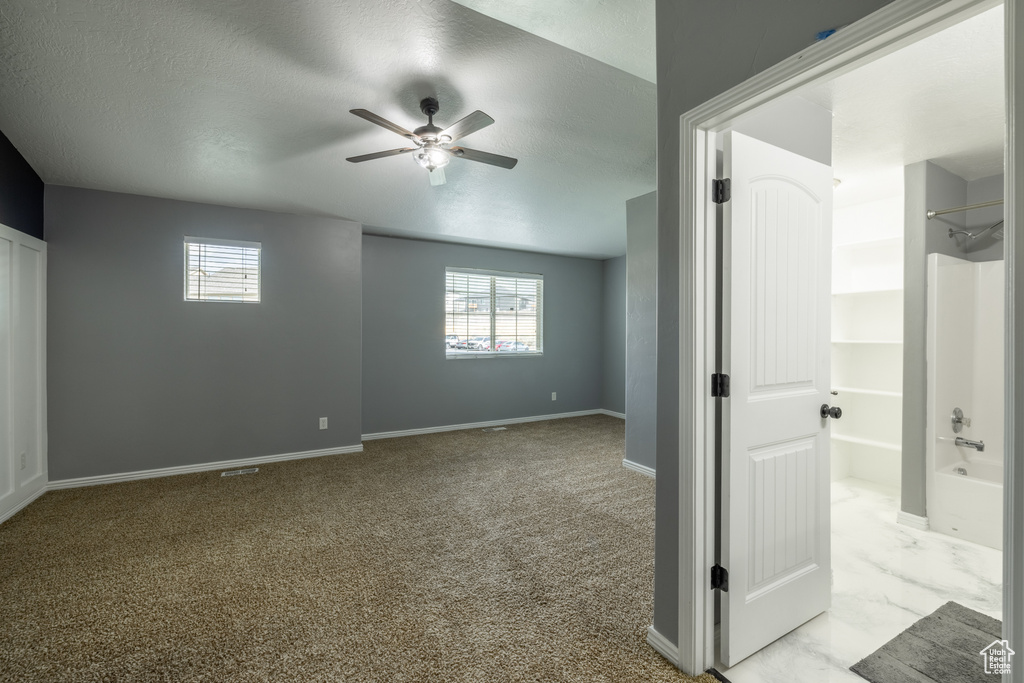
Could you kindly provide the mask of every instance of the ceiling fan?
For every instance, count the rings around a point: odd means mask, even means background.
[[[346,158],[350,162],[357,163],[390,156],[411,153],[418,164],[429,171],[431,185],[442,185],[445,181],[443,168],[455,157],[510,169],[517,165],[517,159],[459,146],[451,147],[452,143],[495,122],[491,117],[479,110],[473,112],[444,130],[433,124],[433,116],[440,110],[437,98],[429,97],[420,101],[420,109],[428,118],[428,123],[411,132],[365,109],[352,109],[351,113],[409,139],[416,146],[389,150]]]

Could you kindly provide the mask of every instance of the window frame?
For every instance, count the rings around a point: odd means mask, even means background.
[[[534,281],[540,284],[536,304],[537,311],[535,315],[537,348],[526,351],[498,351],[494,349],[486,351],[454,350],[445,347],[445,357],[449,360],[468,360],[502,358],[538,358],[544,356],[544,278],[543,274],[452,266],[446,266],[444,290],[446,301],[444,316],[444,336],[448,335],[448,321],[447,298],[449,293],[448,284],[449,275],[453,273],[482,277],[490,277],[490,304],[489,308],[490,328],[490,337],[493,342],[496,338],[497,313],[495,303],[498,296],[495,286],[495,278],[499,278]]]
[[[198,237],[185,234],[183,238],[183,301],[190,303],[262,304],[262,243],[258,242],[230,239]],[[189,298],[189,245],[231,247],[256,250],[256,299],[232,298],[205,298],[201,296],[194,298]]]

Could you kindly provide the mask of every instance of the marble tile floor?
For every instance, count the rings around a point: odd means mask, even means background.
[[[849,667],[887,642],[914,622],[951,600],[996,618],[1001,618],[1002,555],[999,551],[931,531],[921,531],[897,524],[899,490],[856,479],[846,479],[832,483],[832,548],[833,584],[831,609],[729,669],[717,667],[731,683],[865,683]]]

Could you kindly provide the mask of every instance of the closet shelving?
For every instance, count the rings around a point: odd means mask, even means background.
[[[903,237],[887,237],[869,241],[837,245],[833,251],[832,331],[832,375],[833,403],[843,408],[843,417],[831,424],[834,477],[851,476],[890,485],[898,485],[900,468],[902,405]]]

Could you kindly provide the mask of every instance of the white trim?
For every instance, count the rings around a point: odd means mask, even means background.
[[[48,487],[45,486],[32,494],[10,510],[6,511],[0,518],[0,524],[2,524],[11,518],[48,491]]]
[[[647,643],[672,664],[678,667],[678,647],[663,636],[651,625],[647,631]]]
[[[262,246],[262,242],[247,241],[231,239],[213,238],[185,235],[183,240],[187,243],[217,246],[227,246],[261,250]]]
[[[362,435],[362,441],[402,437],[453,431],[483,428],[512,424],[568,418],[602,414],[600,409],[589,410],[546,415],[531,416],[481,422],[449,425],[374,433]]]
[[[626,414],[605,409],[598,409],[598,413],[617,418],[624,420],[626,419]]]
[[[677,667],[694,676],[714,665],[714,593],[706,589],[708,569],[713,563],[716,495],[713,486],[715,444],[714,411],[710,406],[709,367],[714,355],[715,236],[707,169],[714,169],[715,133],[725,129],[730,122],[760,106],[810,85],[823,83],[999,3],[995,0],[902,0],[886,6],[680,116],[679,335],[679,467],[678,612],[679,638]],[[1014,189],[1011,147],[1006,170],[1006,188]],[[1007,419],[1007,462],[1012,459],[1011,419]],[[1013,22],[1007,21],[1007,49],[1014,41]],[[1008,68],[1008,101],[1012,102],[1012,74]],[[1012,355],[1012,338],[1008,331],[1007,355]],[[1006,0],[1009,18],[1016,0]],[[1004,552],[1006,568],[1012,564],[1011,554]],[[1009,221],[1014,219],[1010,203],[1006,212]],[[1007,511],[1012,510],[1010,494],[1006,496]],[[1012,288],[1006,303],[1012,309]],[[1014,118],[1008,117],[1008,128],[1012,131]],[[1009,402],[1012,382],[1006,386]]]
[[[624,468],[640,473],[652,478],[656,478],[656,470],[652,468],[632,461],[627,459],[623,459],[622,464]]]
[[[511,352],[489,351],[470,351],[458,352],[446,351],[446,360],[473,360],[488,359],[511,358],[540,358],[544,356],[543,351],[525,351]]]
[[[282,454],[203,463],[192,465],[171,467],[138,471],[51,481],[46,490],[55,490],[90,486],[177,475],[223,469],[236,468],[243,466],[334,455],[363,452],[362,443],[357,445]]]
[[[472,275],[508,278],[512,277],[520,279],[543,280],[544,274],[484,269],[452,266],[448,266],[444,269],[446,273],[458,273]]]
[[[927,531],[931,528],[927,517],[920,516],[900,510],[897,515],[897,523],[912,528],[922,531]]]

